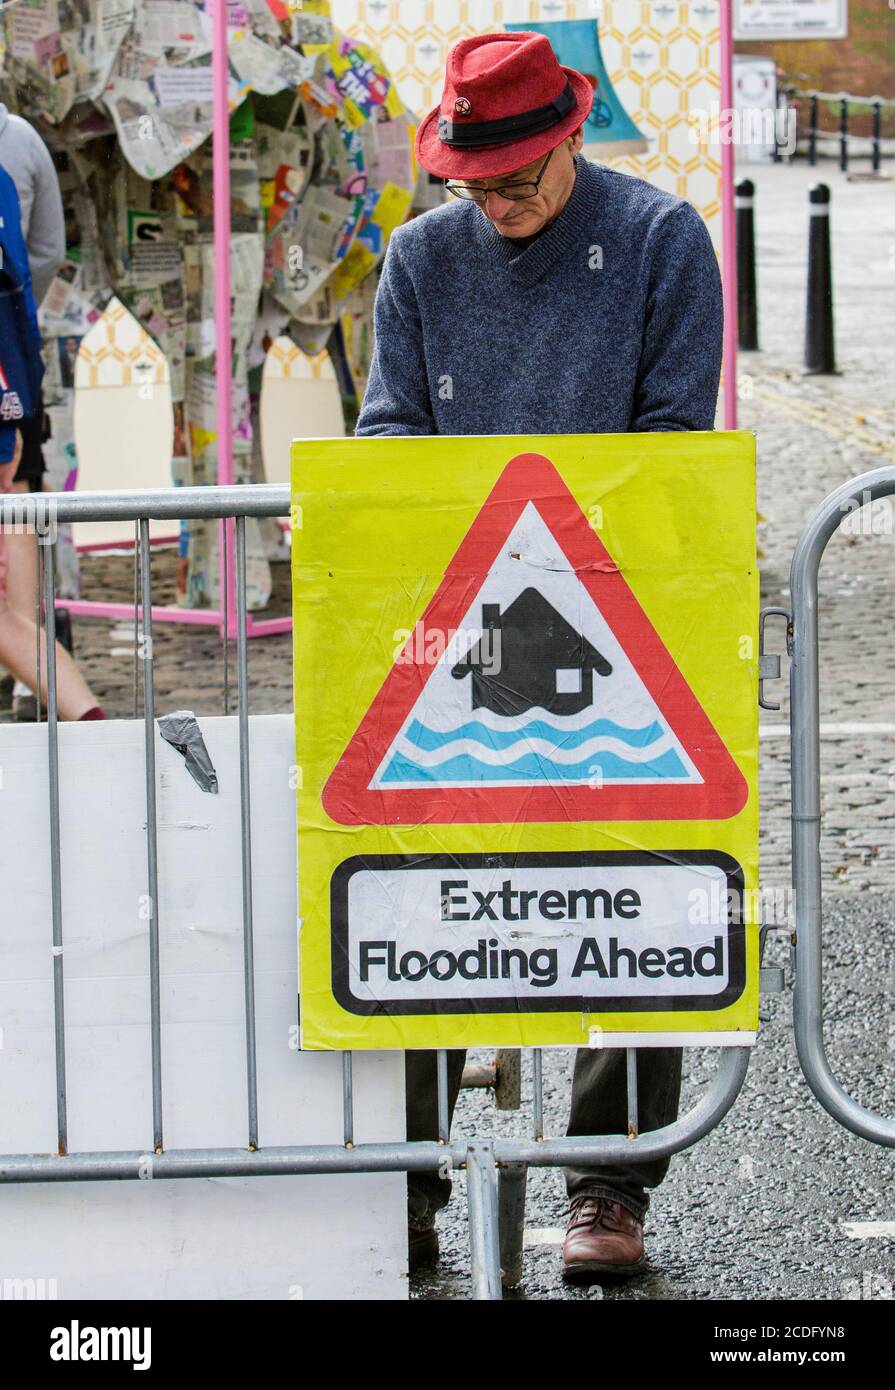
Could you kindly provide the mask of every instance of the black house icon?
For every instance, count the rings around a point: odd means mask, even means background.
[[[482,604],[482,625],[486,633],[452,669],[453,678],[460,680],[472,675],[472,709],[484,708],[503,716],[517,716],[537,706],[557,715],[574,715],[593,703],[593,671],[603,676],[611,675],[612,665],[534,588],[527,588],[501,614],[499,604]]]

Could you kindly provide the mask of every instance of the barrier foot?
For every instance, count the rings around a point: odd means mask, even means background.
[[[510,1163],[500,1167],[498,1180],[499,1202],[499,1240],[502,1283],[504,1287],[513,1287],[521,1281],[523,1273],[523,1251],[527,1173],[527,1165],[523,1163]]]
[[[466,1158],[472,1288],[474,1300],[502,1300],[498,1212],[498,1180],[493,1148],[490,1142],[472,1142],[468,1145]]]

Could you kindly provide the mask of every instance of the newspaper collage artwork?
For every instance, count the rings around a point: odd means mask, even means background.
[[[66,208],[68,255],[42,305],[47,405],[53,434],[45,452],[59,488],[77,466],[72,432],[73,362],[81,339],[114,295],[127,307],[168,358],[174,413],[173,477],[176,483],[212,483],[216,478],[214,269],[211,146],[212,108],[211,28],[214,0],[20,0],[0,10],[0,95],[11,108],[36,121],[57,160]],[[378,266],[392,230],[407,218],[420,181],[413,153],[415,121],[374,49],[334,30],[327,0],[238,0],[228,4],[233,330],[232,341],[234,470],[237,481],[263,480],[258,413],[261,371],[269,344],[283,333],[311,358],[328,346],[348,411],[362,397],[372,346],[372,307]],[[177,601],[195,607],[215,601],[217,554],[214,523],[196,523],[182,535]],[[263,608],[271,594],[268,559],[280,555],[279,530],[252,520],[247,528],[249,608]],[[78,577],[70,555],[61,577],[73,597]]]

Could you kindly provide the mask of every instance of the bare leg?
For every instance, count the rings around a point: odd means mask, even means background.
[[[6,531],[5,538],[7,563],[6,580],[6,595],[9,606],[12,610],[33,621],[35,617],[37,600],[37,580],[36,535],[31,531]],[[17,493],[29,493],[28,482],[13,482],[11,491]]]
[[[36,537],[33,533],[9,531],[3,536],[6,549],[6,599],[0,598],[0,658],[16,678],[33,690],[35,682],[36,652],[36,628],[35,619],[37,596]],[[57,641],[55,645],[57,673],[57,700],[60,717],[67,720],[76,720],[99,703],[70,656]],[[41,697],[46,703],[46,636],[41,628]],[[12,483],[11,491],[28,492],[27,482]]]
[[[35,681],[35,658],[37,629],[33,620],[24,618],[0,600],[0,658],[14,676],[33,689]],[[59,715],[65,720],[76,720],[99,703],[66,650],[57,642],[55,646],[57,674],[57,698]],[[41,656],[41,698],[45,703],[47,696],[46,671],[46,635],[42,628],[40,632]]]

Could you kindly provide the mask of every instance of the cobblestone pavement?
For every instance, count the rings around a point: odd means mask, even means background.
[[[531,1242],[521,1296],[544,1298],[852,1297],[857,1285],[893,1296],[895,1240],[851,1240],[841,1221],[893,1219],[890,1154],[843,1133],[814,1103],[797,1069],[791,1041],[789,996],[764,1003],[766,1018],[742,1099],[719,1131],[675,1162],[648,1218],[654,1273],[617,1290],[568,1291],[558,1281],[556,1240],[565,1215],[560,1176],[552,1170],[532,1173],[528,1214]],[[815,173],[804,168],[761,167],[747,170],[756,183],[760,352],[740,358],[741,427],[756,431],[758,450],[762,602],[786,606],[792,549],[810,511],[836,484],[895,461],[891,323],[895,320],[895,225],[890,183],[849,182],[830,165]],[[893,615],[893,511],[873,515],[878,534],[836,535],[828,547],[820,587],[824,885],[827,896],[828,1034],[835,1064],[863,1102],[893,1112],[892,1057],[891,1011],[895,893],[895,674],[890,654]],[[817,176],[832,187],[838,377],[802,376],[808,184]],[[157,709],[191,706],[199,715],[224,711],[220,639],[201,630],[157,626]],[[783,709],[761,715],[762,881],[765,889],[789,885],[789,753],[786,679],[767,688]],[[78,655],[102,703],[119,718],[132,714],[132,642],[124,626],[80,619],[74,627]],[[250,664],[254,712],[291,709],[291,639],[279,636],[251,643]],[[467,1296],[465,1203],[457,1199],[441,1221],[445,1254],[437,1277],[416,1284],[418,1298],[454,1298]],[[84,595],[132,598],[132,561],[125,556],[84,561]],[[482,1092],[462,1095],[456,1125],[465,1132],[521,1132],[522,1115],[498,1115]],[[547,1132],[562,1132],[568,1091],[568,1054],[551,1051],[545,1063]],[[160,602],[173,592],[173,556],[155,556],[154,573]],[[710,1055],[690,1053],[689,1092],[709,1074]],[[288,609],[288,567],[277,565],[274,612]],[[784,650],[780,624],[770,629],[771,649]]]
[[[895,299],[895,237],[891,184],[849,183],[837,170],[823,167],[820,176],[831,186],[837,362],[841,376],[807,377],[801,373],[807,233],[807,189],[817,176],[807,168],[761,167],[755,175],[760,353],[740,355],[741,426],[756,432],[761,522],[763,604],[788,606],[789,567],[794,546],[810,512],[834,487],[869,470],[895,463],[895,393],[892,386],[892,312]],[[828,547],[819,578],[824,888],[861,892],[895,887],[895,673],[890,662],[895,510],[880,503],[861,514],[880,534],[835,535]],[[789,882],[788,786],[789,742],[778,725],[789,718],[786,680],[767,687],[770,697],[783,703],[780,715],[761,715],[762,883],[772,886]],[[780,623],[770,629],[773,649],[783,650]],[[872,722],[877,733],[853,727]]]

